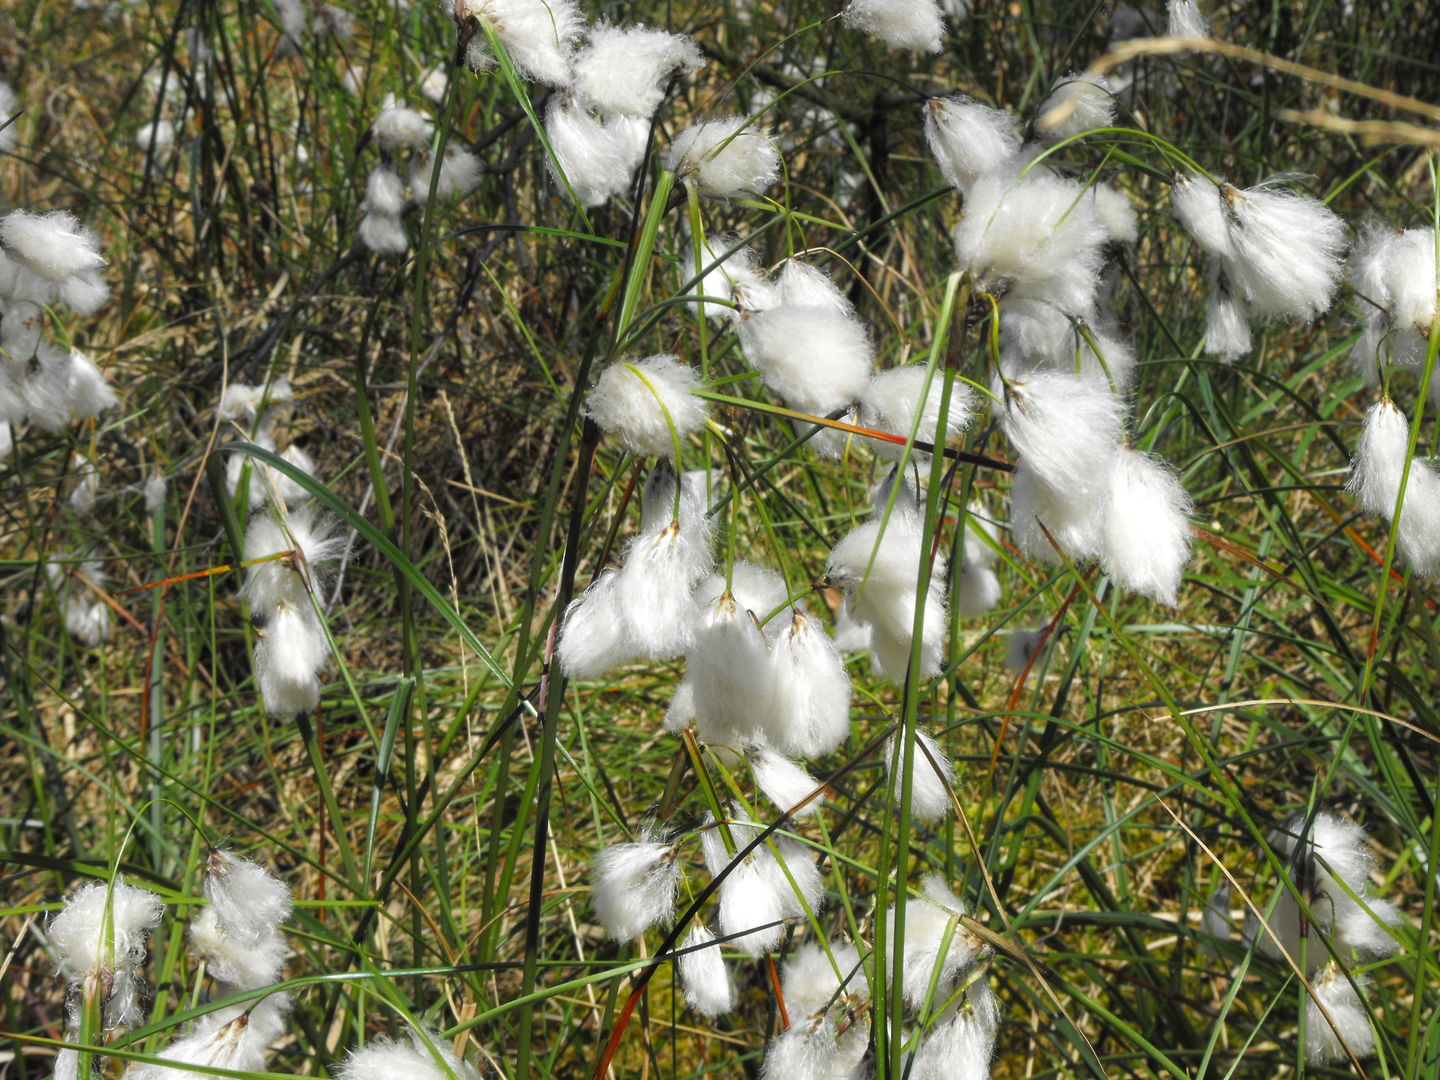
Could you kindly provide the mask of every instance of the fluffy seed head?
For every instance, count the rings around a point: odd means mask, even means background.
[[[1179,584],[1190,552],[1191,536],[1188,520],[1192,507],[1188,496],[1175,473],[1157,459],[1125,447],[1118,453],[1110,477],[1110,489],[1105,509],[1101,562],[1107,573],[1121,587],[1147,596],[1160,603],[1174,607]]]
[[[915,364],[878,373],[870,378],[860,398],[860,425],[909,439],[913,427],[917,441],[942,446],[957,436],[967,426],[975,404],[974,392],[968,384],[957,379],[953,383],[943,424],[940,412],[944,388],[942,376],[928,377],[925,365]],[[870,444],[876,455],[889,460],[899,460],[904,446],[880,440],[871,440]]]
[[[575,92],[593,106],[606,112],[647,117],[653,113],[663,98],[665,82],[672,73],[688,74],[703,66],[704,60],[695,41],[687,36],[644,27],[623,28],[600,24],[591,29],[589,45],[576,56],[573,66]]]
[[[1185,230],[1208,254],[1225,257],[1231,253],[1230,237],[1225,204],[1218,186],[1205,177],[1178,171],[1173,176],[1171,196],[1175,212]]]
[[[1226,267],[1237,290],[1255,315],[1315,319],[1327,310],[1341,271],[1340,257],[1345,241],[1343,220],[1317,200],[1278,189],[1261,187],[1241,190],[1227,184],[1220,189],[1227,205],[1231,253]]]
[[[429,145],[433,134],[433,123],[427,116],[398,102],[393,95],[387,95],[381,111],[371,126],[372,135],[383,150],[390,152],[419,149]]]
[[[1208,22],[1201,13],[1195,0],[1167,0],[1167,35],[1183,37],[1209,37]]]
[[[740,340],[746,359],[761,373],[763,381],[789,405],[800,410],[822,416],[856,403],[864,392],[872,369],[872,349],[863,324],[829,307],[799,307],[783,305],[748,314],[741,322]]]
[[[1351,980],[1364,990],[1368,980],[1360,973],[1348,977],[1333,963],[1326,966],[1314,983],[1314,997],[1306,998],[1306,1057],[1309,1064],[1316,1066],[1350,1061],[1347,1049],[1358,1059],[1365,1059],[1374,1053],[1374,1036],[1363,1004]]]
[[[694,186],[702,196],[727,199],[761,194],[779,179],[779,154],[763,130],[745,130],[746,120],[737,116],[695,123],[678,134],[667,152],[666,165],[682,182]]]
[[[93,881],[80,887],[69,897],[63,910],[53,918],[47,929],[47,935],[55,952],[62,974],[73,983],[104,973],[135,970],[145,962],[147,935],[159,925],[166,909],[161,898],[148,890],[118,882],[111,884]]]
[[[712,234],[704,238],[701,247],[701,269],[705,272],[699,283],[698,293],[703,296],[733,303],[752,311],[772,306],[779,294],[765,277],[759,266],[758,256],[750,246],[737,246],[739,240],[732,234]],[[724,304],[691,302],[688,307],[698,311],[702,306],[709,317],[716,320],[739,319],[741,312],[738,307],[731,307]],[[687,243],[682,272],[685,281],[695,279],[697,272],[692,244]]]
[[[621,942],[632,940],[650,927],[673,919],[675,894],[679,884],[681,871],[673,848],[665,843],[645,841],[610,845],[597,854],[592,865],[593,890],[596,913],[611,938]]]
[[[662,354],[639,360],[621,358],[603,371],[586,401],[587,413],[602,429],[618,438],[629,451],[642,456],[674,457],[676,440],[682,440],[703,426],[707,413],[706,403],[692,393],[699,383],[694,371],[672,355]]]
[[[892,48],[933,53],[941,51],[944,34],[944,25],[939,6],[932,0],[852,0],[844,10],[843,21],[847,27],[876,37]]]
[[[935,740],[923,732],[916,730],[916,745],[913,752],[911,799],[911,814],[916,820],[935,823],[947,815],[952,807],[950,792],[954,784],[954,769],[949,757]],[[892,777],[897,800],[901,794],[901,774],[903,766],[903,746],[898,737],[892,737],[887,744],[886,757],[887,776]]]
[[[1109,82],[1103,76],[1086,73],[1072,74],[1062,78],[1054,87],[1042,106],[1036,122],[1036,130],[1046,142],[1058,142],[1094,129],[1111,126],[1114,122],[1116,107],[1114,92]]]
[[[1007,435],[1032,473],[1060,495],[1077,498],[1087,495],[1103,497],[1120,443],[1124,419],[1124,404],[1107,387],[1075,375],[1043,373],[1032,374],[1024,381],[995,387],[995,409]]]
[[[445,147],[444,156],[435,179],[435,198],[443,200],[469,193],[479,182],[483,169],[478,158],[468,150],[452,145]],[[412,157],[408,169],[409,186],[415,199],[422,203],[429,199],[432,181],[433,159],[429,151],[422,150]]]
[[[457,18],[472,13],[492,26],[521,78],[560,88],[570,83],[570,53],[585,27],[584,17],[572,0],[462,0],[455,5]],[[482,35],[476,35],[466,59],[474,71],[487,70],[493,63]]]
[[[1103,250],[1110,237],[1093,201],[1076,182],[1036,170],[1020,177],[1003,170],[983,175],[971,185],[964,216],[955,228],[954,241],[959,264],[973,274],[988,292],[1004,297],[1024,297],[1042,300],[1072,315],[1091,311],[1096,301]]]
[[[959,94],[929,99],[925,106],[925,134],[928,145],[946,180],[961,191],[966,191],[980,175],[1003,168],[1019,150],[1021,141],[1015,117],[1007,111],[982,104]]]
[[[735,1006],[734,989],[719,946],[713,943],[715,936],[703,923],[696,922],[684,940],[681,953],[677,960],[681,989],[687,1003],[702,1016],[713,1018],[732,1011]]]
[[[903,680],[909,664],[916,613],[918,572],[921,558],[931,554],[923,549],[923,525],[917,516],[896,510],[886,522],[881,518],[861,525],[846,535],[831,552],[826,566],[827,582],[845,591],[854,621],[870,626],[872,659],[878,674],[897,682]],[[940,673],[946,624],[943,585],[946,574],[944,557],[932,557],[930,584],[923,601],[923,625],[919,677],[928,679]]]
[[[479,1074],[473,1066],[457,1057],[451,1045],[436,1031],[427,1031],[422,1035],[411,1031],[407,1037],[383,1037],[371,1040],[363,1049],[352,1049],[336,1070],[336,1080],[394,1080],[398,1077],[414,1080],[479,1080]]]
[[[564,95],[555,95],[547,108],[545,126],[554,157],[546,160],[551,174],[560,186],[560,169],[583,206],[594,207],[627,190],[635,165],[625,126],[603,123],[591,115],[589,111]]]
[[[107,264],[99,252],[98,239],[79,225],[74,216],[65,211],[35,214],[22,210],[14,210],[0,219],[0,240],[9,255],[17,260],[32,272],[52,282],[60,282],[69,277],[102,267]]]

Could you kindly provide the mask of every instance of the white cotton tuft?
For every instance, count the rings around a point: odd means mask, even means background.
[[[925,134],[928,146],[946,180],[957,189],[965,192],[980,175],[1002,169],[1019,151],[1021,140],[1016,120],[1008,111],[982,104],[959,94],[928,99],[925,106]]]
[[[849,532],[830,553],[826,571],[827,583],[846,591],[852,618],[871,627],[872,661],[878,674],[895,682],[903,681],[910,659],[917,605],[917,583],[921,558],[932,557],[930,582],[923,604],[923,630],[917,676],[925,680],[941,673],[946,627],[943,585],[947,573],[943,556],[923,550],[923,525],[918,515],[903,513],[897,508],[887,521],[870,521]]]
[[[739,319],[741,312],[735,304],[753,311],[772,306],[772,300],[779,295],[766,279],[759,267],[758,256],[750,246],[737,246],[739,240],[732,234],[713,234],[704,238],[701,248],[701,270],[705,271],[698,285],[698,294],[724,303],[709,303],[691,302],[688,306],[697,312],[702,306],[709,317],[716,320]],[[687,282],[697,277],[693,245],[686,242],[682,274]]]
[[[1138,592],[1160,603],[1174,607],[1178,588],[1190,552],[1191,536],[1188,519],[1193,506],[1177,475],[1158,459],[1125,447],[1118,454],[1110,474],[1110,488],[1104,513],[1101,565],[1114,582],[1126,590]]]
[[[1231,255],[1227,262],[1227,273],[1252,312],[1261,316],[1281,316],[1305,319],[1315,319],[1327,310],[1341,271],[1340,255],[1346,245],[1343,220],[1317,200],[1285,191],[1263,187],[1241,190],[1225,183],[1220,190],[1227,204]]]
[[[99,253],[97,237],[79,225],[73,215],[64,211],[37,214],[15,209],[0,219],[0,240],[9,255],[17,260],[27,269],[45,279],[58,283],[67,278],[103,267],[107,263]]]
[[[143,493],[145,510],[152,514],[165,505],[168,488],[168,482],[163,472],[156,470],[146,480],[143,487]]]
[[[1091,130],[1110,126],[1114,123],[1116,108],[1114,92],[1109,82],[1103,76],[1086,73],[1072,74],[1063,77],[1052,89],[1049,96],[1042,105],[1035,126],[1042,139],[1048,142],[1059,142]]]
[[[719,886],[720,899],[718,917],[721,934],[731,940],[732,946],[753,957],[761,956],[778,946],[783,935],[783,912],[781,899],[768,876],[761,872],[759,859],[769,857],[762,847],[732,867]]]
[[[321,691],[320,672],[329,659],[328,642],[323,628],[308,601],[302,608],[283,601],[270,616],[262,629],[258,631],[254,657],[256,676],[266,713],[276,718],[292,718],[301,713],[312,713],[318,706]]]
[[[851,0],[843,12],[843,22],[847,27],[876,37],[892,48],[933,53],[941,51],[944,34],[944,25],[939,6],[932,0]]]
[[[635,164],[624,128],[603,123],[592,116],[586,109],[561,95],[555,95],[547,108],[545,122],[546,134],[554,156],[547,161],[551,174],[559,185],[561,170],[583,207],[595,207],[628,189]]]
[[[1124,403],[1105,386],[1075,375],[1040,372],[1029,375],[1024,381],[995,386],[995,410],[1006,434],[1033,475],[1063,498],[1104,497],[1118,451],[1124,422]]]
[[[953,763],[934,739],[917,729],[913,760],[911,790],[911,814],[914,819],[932,824],[945,817],[953,807],[950,792],[954,782]],[[887,741],[886,754],[887,777],[893,778],[896,801],[901,797],[902,745],[898,735]]]
[[[165,912],[164,902],[155,893],[117,881],[111,884],[93,881],[79,887],[67,900],[64,909],[50,921],[47,934],[63,975],[74,984],[98,975],[137,969],[145,962],[147,937],[159,924]]]
[[[685,681],[693,687],[696,732],[704,743],[738,750],[750,744],[769,742],[768,731],[776,698],[776,673],[770,658],[769,637],[780,629],[762,630],[756,623],[784,605],[788,598],[784,580],[778,573],[741,561],[732,568],[730,588],[727,592],[724,575],[717,574],[700,581],[693,593],[700,612]]]
[[[586,412],[606,433],[616,436],[628,450],[640,456],[656,456],[674,459],[676,439],[681,441],[704,425],[707,413],[706,403],[692,392],[699,384],[695,372],[672,355],[662,354],[639,360],[621,358],[603,371],[586,400]]]
[[[118,404],[118,398],[104,374],[85,353],[71,349],[69,368],[69,394],[71,406],[78,417],[86,419],[94,417]]]
[[[291,914],[292,900],[289,887],[257,862],[220,849],[211,849],[207,863],[203,891],[226,934],[237,940],[255,942],[275,934]]]
[[[436,198],[442,200],[469,193],[479,182],[484,167],[478,158],[469,150],[452,145],[445,147],[444,158],[434,180]],[[428,201],[434,172],[432,156],[428,150],[422,150],[412,157],[408,170],[409,185],[414,198],[421,203]]]
[[[1096,216],[1104,227],[1112,244],[1134,244],[1139,237],[1137,216],[1133,204],[1124,192],[1108,183],[1097,183],[1091,189],[1090,197],[1093,202]]]
[[[610,938],[622,942],[633,940],[650,927],[673,918],[675,895],[680,881],[681,871],[673,846],[662,842],[645,841],[610,845],[597,854],[592,865],[593,890],[596,913]]]
[[[153,122],[147,123],[137,129],[134,139],[136,146],[143,152],[155,158],[159,158],[172,148],[175,140],[175,128],[171,121],[162,118]]]
[[[379,113],[372,125],[371,132],[378,145],[387,152],[422,149],[431,143],[434,125],[427,116],[398,102],[393,95],[387,95]]]
[[[1374,1053],[1374,1037],[1365,1008],[1351,980],[1363,990],[1368,980],[1359,973],[1347,977],[1339,967],[1331,962],[1314,982],[1314,997],[1307,997],[1305,1006],[1306,1060],[1313,1066],[1348,1062],[1352,1053],[1358,1059],[1365,1059]]]
[[[591,679],[636,658],[633,643],[629,641],[618,594],[619,576],[617,571],[608,568],[600,574],[583,594],[572,601],[566,610],[556,651],[561,668],[568,678],[580,680]]]
[[[733,986],[719,946],[714,944],[715,936],[703,923],[697,921],[682,943],[677,962],[680,986],[685,1000],[698,1014],[713,1019],[735,1009],[735,995]]]
[[[806,759],[829,753],[843,743],[850,731],[849,707],[852,688],[839,651],[819,622],[796,607],[788,624],[774,636],[770,654],[773,697],[769,706],[769,721],[765,730],[769,741],[782,753]]]
[[[1173,176],[1171,196],[1175,212],[1186,232],[1209,254],[1221,257],[1230,256],[1231,248],[1226,206],[1219,187],[1205,177],[1178,171]]]
[[[288,1007],[288,998],[279,1006],[271,997],[256,1005],[253,1011],[232,1013],[230,1009],[220,1010],[200,1018],[190,1032],[161,1051],[157,1057],[191,1068],[172,1068],[159,1064],[137,1063],[130,1066],[124,1075],[131,1080],[185,1080],[206,1074],[206,1069],[228,1069],[243,1072],[264,1071],[268,1047],[283,1030],[283,1013]]]
[[[676,174],[678,180],[694,187],[702,196],[727,199],[760,195],[779,179],[779,154],[764,130],[745,130],[747,122],[745,118],[731,117],[695,123],[678,134],[666,154],[665,166]]]
[[[997,296],[1032,298],[1048,302],[1066,313],[1079,315],[1094,308],[1104,248],[1110,235],[1096,211],[1095,203],[1076,182],[1036,170],[1020,178],[1003,171],[982,175],[970,187],[964,214],[953,235],[959,264],[977,279],[982,289]]]
[[[357,236],[361,244],[368,250],[385,257],[403,257],[408,250],[408,238],[400,217],[376,211],[364,214],[357,229]]]
[[[1409,448],[1409,422],[1394,403],[1387,397],[1368,409],[1361,439],[1351,466],[1347,488],[1367,513],[1393,522],[1403,478],[1407,476],[1405,463]],[[1414,458],[1410,463],[1401,513],[1396,529],[1397,549],[1403,559],[1419,574],[1428,576],[1440,573],[1440,476],[1431,464]]]
[[[451,1044],[437,1032],[427,1030],[423,1035],[414,1031],[408,1033],[408,1039],[382,1037],[370,1040],[363,1049],[351,1049],[344,1060],[334,1071],[337,1080],[479,1080],[479,1073],[474,1067],[456,1055]]]
[[[1395,504],[1400,498],[1400,482],[1405,476],[1405,459],[1410,451],[1410,423],[1390,397],[1384,397],[1365,411],[1365,427],[1361,434],[1346,488],[1358,501],[1365,513],[1390,520],[1395,512]]]
[[[190,953],[205,962],[207,973],[218,981],[236,990],[251,990],[263,988],[279,981],[282,975],[284,961],[291,952],[282,937],[276,932],[254,941],[247,941],[227,933],[213,906],[201,910],[192,920],[189,927]]]
[[[1424,364],[1426,340],[1436,312],[1436,232],[1429,229],[1413,229],[1401,232],[1385,229],[1371,229],[1362,237],[1350,261],[1348,272],[1351,284],[1361,299],[1359,306],[1363,314],[1368,342],[1362,362],[1375,369],[1382,342],[1396,364]]]
[[[969,384],[957,379],[953,381],[947,410],[942,425],[941,408],[944,391],[944,375],[938,371],[931,377],[924,364],[916,364],[877,373],[870,378],[860,398],[859,425],[908,439],[914,427],[916,441],[942,447],[965,429],[975,406],[975,395]],[[904,445],[871,439],[868,444],[881,459],[899,461]],[[926,459],[929,455],[912,449],[911,460],[919,454]]]
[[[828,307],[797,307],[785,305],[746,314],[740,324],[740,342],[746,359],[760,372],[764,383],[792,407],[821,417],[854,404],[863,395],[872,370],[872,348],[863,324]]]
[[[1167,0],[1167,35],[1182,37],[1209,37],[1208,22],[1201,13],[1195,0]]]
[[[868,1026],[864,1021],[842,1027],[831,1017],[816,1017],[795,1023],[771,1040],[766,1050],[760,1073],[760,1080],[828,1080],[872,1075],[870,1071],[864,1071]]]
[[[1009,639],[1003,664],[1006,670],[1016,674],[1024,672],[1026,668],[1036,666],[1036,656],[1049,640],[1047,633],[1041,629],[1017,629],[1012,632]]]
[[[462,0],[456,6],[458,15],[473,14],[491,24],[521,78],[555,87],[566,87],[570,81],[570,54],[585,25],[584,17],[572,0]],[[483,33],[472,42],[467,60],[474,71],[485,70],[491,64]]]
[[[648,479],[642,503],[642,530],[626,548],[626,562],[620,571],[605,570],[585,593],[571,603],[565,615],[557,651],[562,670],[571,678],[591,678],[636,659],[662,660],[675,657],[690,649],[701,617],[691,594],[697,582],[713,569],[711,526],[706,515],[706,473],[686,473],[679,502],[679,517],[675,517],[675,476],[668,466],[655,470]]]
[[[318,9],[311,23],[312,33],[318,38],[328,37],[344,40],[353,36],[355,28],[355,16],[348,10],[335,4],[325,4]]]
[[[812,265],[793,257],[787,259],[778,277],[779,304],[787,306],[804,307],[825,307],[847,317],[853,314],[853,307],[830,276]]]
[[[967,988],[965,1003],[948,1018],[942,1019],[925,1033],[911,1060],[908,1075],[911,1080],[988,1080],[999,1018],[995,996],[982,979]]]
[[[423,97],[435,105],[443,105],[448,85],[448,75],[445,65],[441,64],[433,68],[422,77],[419,87],[420,92]]]
[[[750,748],[746,753],[757,785],[765,795],[782,813],[789,812],[803,800],[810,799],[806,804],[793,811],[790,816],[799,819],[815,813],[824,801],[823,785],[800,766],[769,747],[763,745]]]
[[[1306,814],[1296,814],[1270,836],[1270,843],[1292,868],[1290,872],[1304,894],[1308,887],[1308,957],[1317,968],[1330,954],[1320,936],[1328,936],[1337,950],[1353,949],[1374,956],[1392,955],[1399,945],[1386,927],[1401,919],[1395,906],[1368,895],[1368,882],[1376,861],[1365,845],[1364,829],[1324,810],[1316,813],[1306,833]],[[1301,909],[1288,889],[1281,889],[1268,919],[1270,933],[1259,930],[1257,944],[1263,953],[1279,958],[1281,946],[1298,963],[1301,944]]]
[[[0,81],[0,126],[14,117],[16,122],[0,127],[0,153],[7,153],[13,151],[18,142],[18,122],[19,102],[11,86],[4,81]]]
[[[804,943],[792,953],[782,969],[782,990],[792,1022],[822,1013],[833,1001],[842,1002],[847,998],[857,1001],[869,999],[869,985],[855,945],[836,939],[823,946],[813,942]]]
[[[244,557],[248,562],[289,550],[296,553],[287,557],[258,562],[248,567],[244,591],[256,613],[265,618],[283,604],[311,609],[309,594],[328,563],[339,557],[344,547],[344,539],[334,534],[331,521],[321,516],[313,506],[306,504],[285,515],[270,513],[255,515],[247,529],[244,542]]]
[[[817,865],[806,845],[790,837],[777,835],[770,842],[775,847],[773,854],[767,846],[757,862],[761,872],[770,882],[780,899],[781,913],[788,918],[805,917],[807,909],[818,912],[822,899],[822,886]]]
[[[984,944],[958,921],[965,908],[937,875],[930,875],[923,883],[924,897],[910,897],[906,905],[904,934],[899,954],[903,957],[899,983],[907,1004],[916,1009],[922,1008],[928,1000],[937,1006],[953,993],[959,978],[985,950]],[[891,906],[887,918],[888,953],[894,978],[896,906]],[[932,981],[936,984],[932,999],[930,994]]]
[[[1226,274],[1220,273],[1215,276],[1215,283],[1210,295],[1207,311],[1206,334],[1206,353],[1220,357],[1228,362],[1248,353],[1253,345],[1249,314],[1243,301],[1235,295]]]
[[[687,36],[644,27],[623,28],[599,24],[591,28],[589,45],[576,56],[573,66],[575,92],[593,106],[608,113],[647,117],[654,113],[663,98],[666,82],[673,73],[688,74],[705,65],[699,47]]]
[[[384,164],[374,167],[367,177],[364,207],[366,213],[398,218],[406,206],[405,186],[393,165]]]
[[[1013,475],[1011,498],[1011,519],[1012,539],[1018,549],[1029,558],[1049,564],[1062,562],[1060,553],[1072,561],[1082,561],[1098,557],[1103,544],[1104,493],[1087,489],[1076,493],[1063,493],[1042,480],[1023,459]]]
[[[68,503],[73,512],[82,520],[87,520],[93,517],[100,489],[100,473],[95,461],[78,452],[74,458],[74,483],[68,499]]]
[[[962,617],[973,617],[989,611],[999,604],[1003,594],[997,572],[990,566],[975,566],[968,564],[962,564],[954,589],[954,607]]]
[[[1030,373],[1041,370],[1074,374],[1118,390],[1127,390],[1135,377],[1136,355],[1102,312],[1088,317],[1073,317],[1043,301],[1019,298],[1006,301],[1002,309],[1001,328],[1001,367],[1014,379],[1022,379]]]
[[[234,383],[224,387],[217,409],[218,418],[223,421],[245,418],[255,418],[260,415],[262,406],[272,407],[293,400],[293,387],[287,378],[278,378],[268,385],[253,385]]]

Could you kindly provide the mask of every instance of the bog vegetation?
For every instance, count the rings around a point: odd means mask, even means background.
[[[1440,471],[1436,468],[1439,83],[1424,4],[853,0],[847,5],[545,0],[24,3],[0,9],[0,475],[6,496],[1,677],[5,1077],[183,1076],[817,1078],[1435,1076],[1440,1064],[1436,784]]]

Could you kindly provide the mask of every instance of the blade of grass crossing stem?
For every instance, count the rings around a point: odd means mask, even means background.
[[[399,726],[408,712],[414,681],[408,677],[402,675],[393,694],[377,756],[366,835],[364,876],[363,880],[368,882],[370,878],[375,847],[375,838],[384,787],[389,774],[390,764],[398,734]]]
[[[614,340],[617,344],[623,341],[637,310],[650,277],[650,266],[658,234],[667,212],[669,197],[675,181],[675,174],[664,169],[657,179],[648,209],[635,242],[634,256],[624,285],[618,318],[615,323]]]

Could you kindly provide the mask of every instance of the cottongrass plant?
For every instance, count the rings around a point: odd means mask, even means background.
[[[78,648],[6,616],[14,744],[33,759],[35,818],[8,825],[71,874],[133,824],[119,865],[173,883],[195,868],[169,820],[187,801],[283,845],[305,903],[256,863],[212,852],[189,926],[166,936],[158,901],[108,887],[107,915],[53,920],[65,970],[77,1021],[67,1040],[137,1056],[137,1078],[214,1070],[458,1077],[652,1072],[703,1075],[745,1066],[762,1077],[986,1077],[991,1068],[1099,1076],[1116,1061],[1163,1073],[1381,1057],[1394,1072],[1420,1061],[1429,970],[1415,921],[1434,848],[1417,777],[1432,773],[1423,661],[1437,500],[1425,387],[1434,304],[1434,243],[1414,177],[1337,140],[1322,177],[1295,179],[1296,147],[1250,135],[1249,51],[1221,40],[1123,44],[1137,32],[1208,33],[1194,2],[1107,11],[1103,24],[924,0],[860,0],[782,29],[770,7],[733,4],[699,22],[645,5],[607,13],[557,0],[481,0],[358,11],[279,0],[273,33],[245,37],[209,7],[162,33],[139,7],[91,21],[174,43],[110,138],[67,158],[63,94],[23,119],[23,134],[56,140],[1,165],[30,199],[63,161],[118,188],[102,212],[28,205],[0,219],[4,397],[15,511]],[[1237,941],[1218,901],[1195,919],[1237,849],[1278,820],[1273,859],[1290,879]],[[1383,876],[1343,818],[1289,813],[1306,786],[1338,802],[1350,787],[1376,796],[1362,815],[1396,860]],[[1307,15],[1295,60],[1263,76],[1266,117],[1295,125],[1292,80],[1337,28],[1329,9]],[[246,439],[210,505],[190,482],[210,448],[190,422],[223,377],[217,440]],[[180,402],[185,446],[158,439],[170,351],[211,365]],[[193,614],[235,566],[254,626]],[[1361,9],[1347,15],[1361,72],[1400,86]],[[342,608],[323,586],[341,547],[335,514],[359,537]],[[1345,124],[1365,100],[1348,82],[1323,122]],[[155,932],[156,1017],[146,1017],[146,936]],[[1344,282],[1354,295],[1355,331],[1329,314]],[[1299,1014],[1281,998],[1296,968],[1309,984]],[[346,687],[313,725],[333,665]],[[115,144],[133,173],[90,168]],[[1351,442],[1350,499],[1335,490]],[[275,110],[239,121],[228,101]],[[1355,379],[1321,368],[1349,353]],[[128,378],[124,409],[104,372]]]

